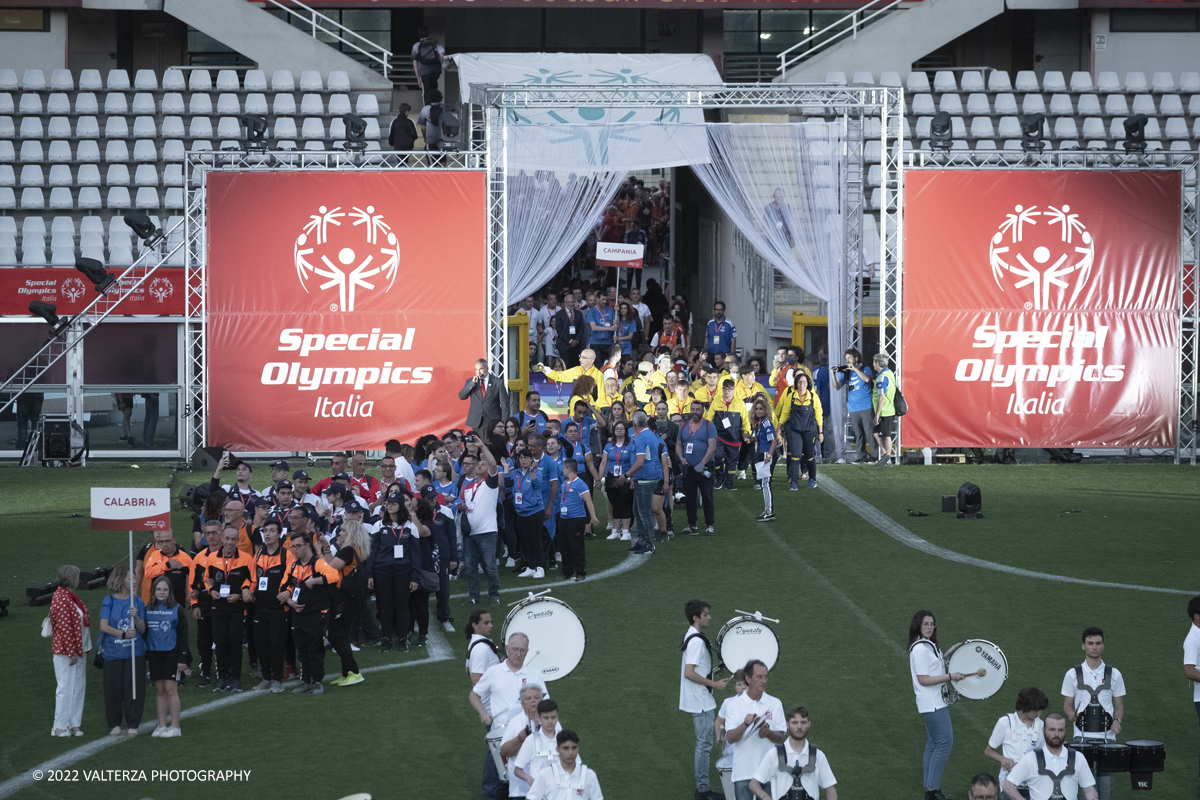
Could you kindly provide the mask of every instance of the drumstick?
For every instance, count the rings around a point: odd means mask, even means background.
[[[550,588],[546,590],[535,594],[531,592],[526,597],[507,605],[511,608],[512,607],[544,595],[552,593]]]
[[[971,677],[977,677],[981,678],[985,677],[987,673],[985,668],[980,667],[976,672],[970,673],[963,673],[963,679]]]
[[[761,613],[757,611],[753,613],[735,609],[735,613],[753,617],[757,621],[761,621],[765,620],[779,624],[780,620],[764,617]]]

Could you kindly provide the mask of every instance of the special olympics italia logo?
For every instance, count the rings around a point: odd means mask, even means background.
[[[163,303],[167,299],[173,295],[173,286],[170,280],[167,278],[159,276],[154,278],[151,282],[148,289],[149,294],[156,299],[159,303]]]
[[[1010,275],[1018,279],[1011,285],[1015,289],[1032,288],[1032,300],[1024,303],[1025,310],[1045,310],[1051,307],[1052,299],[1061,297],[1061,290],[1072,289],[1069,300],[1054,305],[1065,307],[1073,306],[1094,264],[1095,240],[1068,204],[1060,207],[1048,206],[1048,210],[1040,211],[1034,206],[1016,205],[991,239],[989,250],[989,262],[993,276],[1001,290],[1005,290],[1005,281]],[[1042,217],[1047,227],[1037,231],[1038,217]]]
[[[399,247],[397,236],[372,205],[362,209],[355,207],[349,213],[322,205],[303,228],[294,245],[294,263],[301,286],[309,293],[309,279],[325,280],[316,285],[320,291],[337,288],[338,301],[330,304],[330,311],[354,312],[357,292],[372,291],[383,285],[384,293],[390,290],[398,273]]]
[[[85,285],[81,279],[72,277],[64,280],[60,288],[63,295],[69,302],[74,302],[80,299],[83,295],[85,291]]]

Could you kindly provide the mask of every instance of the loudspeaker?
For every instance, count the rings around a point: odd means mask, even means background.
[[[211,472],[215,471],[224,451],[221,447],[199,447],[193,453],[191,459],[191,469],[194,471]]]
[[[44,415],[42,419],[41,456],[41,461],[67,461],[71,459],[71,421],[66,415]]]
[[[956,509],[956,497],[952,495],[942,496],[942,512],[947,513],[954,513]]]

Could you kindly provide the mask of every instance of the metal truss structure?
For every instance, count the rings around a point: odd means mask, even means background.
[[[186,256],[184,265],[186,293],[185,312],[185,384],[182,388],[184,423],[180,438],[180,447],[184,460],[191,467],[192,453],[206,442],[208,365],[207,316],[208,274],[207,270],[206,179],[209,172],[349,171],[373,172],[484,171],[485,153],[446,151],[397,152],[303,151],[287,150],[259,152],[201,151],[188,153],[186,173],[192,176],[187,188],[185,226]],[[490,269],[488,297],[492,293]]]
[[[996,151],[977,152],[952,150],[940,153],[921,151],[894,156],[901,166],[900,174],[913,169],[1030,170],[1074,170],[1115,171],[1173,170],[1181,172],[1181,256],[1179,268],[1179,362],[1176,382],[1179,398],[1174,463],[1186,462],[1196,466],[1200,436],[1197,422],[1200,361],[1200,268],[1196,265],[1200,250],[1200,158],[1196,152],[1176,151],[1127,152],[1123,151],[1091,150],[1042,152]],[[903,327],[899,324],[903,310],[902,269],[890,266],[886,260],[882,276],[884,308],[881,323],[881,346],[892,349],[899,373]],[[888,194],[885,177],[884,203],[896,203],[891,210],[897,221],[896,209],[903,209],[902,191]],[[897,249],[902,246],[901,230],[895,232]],[[881,238],[889,238],[891,233],[881,233]],[[896,263],[902,265],[902,252]],[[885,164],[889,157],[885,148]]]

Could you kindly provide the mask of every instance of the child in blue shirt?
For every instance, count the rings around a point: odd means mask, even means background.
[[[599,525],[587,484],[580,477],[577,459],[569,458],[563,462],[563,484],[556,499],[555,513],[558,517],[556,538],[560,544],[562,555],[562,569],[564,577],[573,578],[578,582],[585,580],[585,530],[588,525]]]
[[[756,477],[758,473],[758,464],[765,464],[766,476],[759,478],[764,500],[764,512],[757,517],[757,521],[771,521],[775,519],[770,481],[770,468],[777,441],[777,435],[767,403],[760,398],[754,401],[751,412],[751,423],[752,435],[755,448]]]

